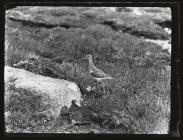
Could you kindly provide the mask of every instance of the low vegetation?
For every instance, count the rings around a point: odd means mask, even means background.
[[[79,15],[84,18],[79,20],[82,27],[72,27],[68,28],[60,27],[55,27],[48,29],[44,27],[33,27],[21,24],[21,22],[13,21],[7,18],[5,23],[8,27],[5,31],[9,46],[5,53],[5,61],[6,65],[22,68],[41,75],[73,81],[79,85],[84,99],[81,108],[73,107],[61,111],[60,118],[54,118],[48,119],[41,115],[35,116],[28,113],[29,109],[26,104],[20,106],[16,109],[12,106],[6,107],[5,111],[12,111],[10,117],[6,123],[9,128],[12,132],[54,132],[67,133],[114,133],[131,134],[144,133],[142,134],[152,133],[157,126],[159,119],[164,118],[169,119],[169,112],[167,111],[170,107],[170,71],[166,68],[170,63],[170,55],[158,45],[149,42],[145,42],[139,37],[138,33],[142,31],[142,36],[145,32],[149,33],[149,38],[153,34],[158,38],[166,38],[166,34],[161,27],[150,21],[133,18],[128,17],[124,14],[118,15],[109,15],[117,18],[122,17],[126,23],[122,24],[131,29],[126,32],[115,30],[108,25],[103,24],[104,18],[109,18],[102,15],[98,15],[94,13],[98,10]],[[106,80],[104,88],[91,77],[87,71],[87,61],[80,59],[87,54],[92,54],[96,66],[114,77],[114,80]],[[58,10],[48,12],[43,10],[40,14],[50,14],[55,17],[73,18],[75,14],[69,10]],[[92,24],[88,25],[85,21],[90,19]],[[23,60],[23,64],[16,64]],[[91,91],[87,90],[87,87],[91,87]],[[133,36],[135,31],[139,32]],[[33,99],[30,99],[30,102],[34,102]],[[13,104],[16,99],[12,99]]]

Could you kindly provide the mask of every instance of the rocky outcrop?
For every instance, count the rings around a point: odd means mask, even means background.
[[[67,80],[56,79],[48,77],[46,77],[26,71],[26,70],[14,68],[13,67],[5,66],[5,99],[5,112],[11,112],[12,108],[15,106],[23,104],[23,106],[26,104],[27,109],[29,105],[30,105],[29,111],[33,114],[42,113],[46,115],[47,116],[58,117],[60,113],[61,108],[65,106],[69,108],[71,107],[73,101],[75,101],[76,105],[80,106],[80,102],[82,101],[81,94],[79,87],[73,82],[65,81]]]
[[[83,8],[77,8],[73,9],[73,7],[30,7],[32,6],[26,7],[18,7],[14,9],[6,11],[6,19],[15,22],[21,23],[25,26],[36,27],[34,28],[39,28],[43,27],[48,29],[57,27],[61,27],[66,29],[73,28],[87,28],[95,24],[101,24],[108,25],[115,30],[120,31],[131,34],[137,36],[143,36],[148,38],[157,39],[168,39],[168,35],[162,28],[166,27],[170,28],[171,22],[171,10],[168,8],[155,8],[149,7],[151,8],[127,7],[120,11],[119,8],[113,7],[105,7],[99,8],[95,7]],[[124,15],[128,14],[129,16]]]

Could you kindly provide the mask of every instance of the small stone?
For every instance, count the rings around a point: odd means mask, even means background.
[[[171,29],[167,28],[164,28],[164,29],[170,36],[171,32]]]
[[[92,90],[91,86],[89,86],[85,89],[90,92]]]

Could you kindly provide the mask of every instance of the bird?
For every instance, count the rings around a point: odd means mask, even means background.
[[[105,73],[101,70],[95,67],[94,62],[93,64],[93,59],[91,54],[86,55],[84,58],[81,59],[88,59],[89,63],[89,67],[88,65],[89,70],[89,74],[98,82],[102,82],[103,84],[102,80],[109,79],[116,79],[114,78],[110,75]]]

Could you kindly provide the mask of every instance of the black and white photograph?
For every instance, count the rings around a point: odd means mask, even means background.
[[[5,133],[50,133],[73,134],[86,134],[90,133],[97,134],[169,134],[171,117],[171,59],[172,47],[171,43],[172,21],[172,12],[170,7],[124,7],[102,6],[98,7],[94,6],[51,6],[17,6],[5,10],[4,71],[4,101]]]

